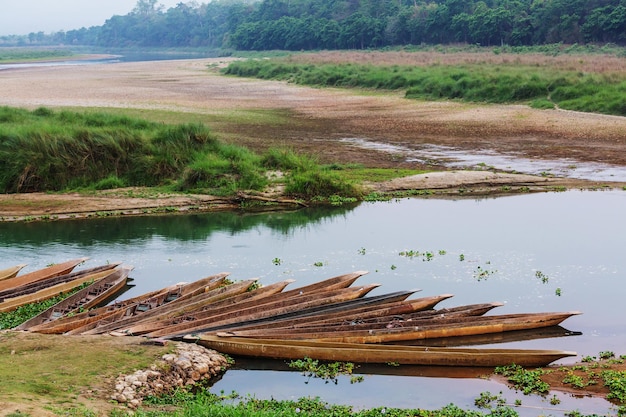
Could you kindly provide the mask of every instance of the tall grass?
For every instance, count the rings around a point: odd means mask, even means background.
[[[103,113],[80,113],[42,108],[31,111],[0,106],[0,192],[8,193],[64,190],[82,188],[106,189],[124,186],[167,186],[178,191],[189,191],[219,195],[229,195],[241,190],[262,190],[268,185],[267,170],[285,171],[288,194],[304,198],[339,194],[352,197],[357,192],[353,185],[334,174],[325,172],[313,159],[286,150],[272,149],[265,155],[258,155],[248,149],[219,141],[204,124],[169,125]]]
[[[0,189],[4,192],[24,192],[58,190],[77,187],[83,187],[113,176],[131,185],[157,185],[177,177],[198,153],[214,151],[217,141],[206,126],[192,124],[170,126],[106,114],[77,113],[64,111],[56,112],[43,108],[31,111],[4,107],[0,109],[0,176]]]
[[[492,103],[524,103],[542,108],[558,106],[565,109],[619,115],[626,115],[626,101],[623,96],[626,85],[626,73],[613,72],[592,74],[564,69],[554,70],[544,67],[516,63],[498,64],[475,63],[452,65],[433,64],[429,65],[394,65],[322,63],[318,65],[306,62],[300,63],[277,60],[254,60],[233,62],[226,68],[225,73],[239,76],[277,79],[307,85],[342,87],[354,87],[391,90],[405,90],[406,98],[431,100],[452,99]]]

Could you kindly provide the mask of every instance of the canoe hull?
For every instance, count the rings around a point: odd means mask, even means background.
[[[439,348],[393,345],[378,345],[305,341],[253,339],[207,335],[193,335],[183,338],[186,342],[196,343],[219,352],[235,356],[243,356],[273,359],[294,360],[308,358],[327,361],[345,361],[359,363],[396,363],[402,365],[493,367],[514,364],[527,367],[545,366],[564,357],[577,356],[575,352],[552,350],[498,349],[485,349]]]

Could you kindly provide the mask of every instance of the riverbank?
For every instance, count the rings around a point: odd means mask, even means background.
[[[404,168],[443,172],[435,176],[425,176],[369,185],[371,192],[423,191],[441,195],[477,195],[575,188],[596,189],[606,187],[623,188],[626,180],[619,177],[597,180],[558,178],[551,173],[550,164],[565,161],[572,167],[598,163],[618,167],[626,167],[626,118],[552,110],[537,110],[518,105],[482,105],[453,102],[422,102],[404,99],[400,92],[366,92],[358,90],[308,88],[281,82],[225,77],[217,72],[233,59],[226,58],[86,65],[73,67],[42,67],[11,70],[0,81],[3,94],[0,104],[33,109],[42,106],[90,111],[105,111],[167,123],[202,122],[224,140],[262,152],[271,147],[286,147],[316,156],[321,163],[359,164],[365,167],[392,169]],[[165,211],[212,210],[237,208],[241,199],[224,199],[201,195],[161,195],[145,190],[122,190],[113,193],[0,195],[0,216],[5,220],[44,218],[83,217],[106,214],[134,215]],[[383,149],[387,145],[420,150],[423,145],[449,147],[460,153],[487,152],[528,159],[548,168],[535,178],[500,172],[496,181],[489,163],[478,164],[469,171],[457,169],[451,174],[445,158],[411,158]],[[378,145],[370,148],[356,146],[345,138],[361,138]],[[346,53],[332,58],[349,61],[355,57]]]
[[[246,206],[261,210],[293,209],[307,204],[295,201],[275,191],[258,195],[252,195],[241,193],[232,197],[220,197],[197,194],[160,193],[150,189],[133,187],[112,190],[94,191],[87,193],[38,193],[0,194],[0,222],[77,219],[84,219],[117,216],[128,216],[236,210]],[[518,193],[560,191],[571,188],[582,189],[606,189],[623,187],[622,183],[605,183],[518,174],[498,173],[487,171],[439,171],[375,183],[365,184],[366,190],[382,198],[386,196],[419,195],[444,198],[467,198]]]

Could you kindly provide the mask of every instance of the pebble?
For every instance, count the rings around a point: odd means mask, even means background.
[[[154,364],[147,370],[139,370],[132,374],[119,376],[115,381],[114,392],[109,398],[134,410],[141,405],[143,398],[150,395],[157,396],[174,390],[178,387],[193,385],[213,378],[223,373],[229,365],[227,359],[218,352],[198,345],[186,343],[176,343],[176,352],[163,355],[160,361]]]

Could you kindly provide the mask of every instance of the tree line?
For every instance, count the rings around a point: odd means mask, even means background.
[[[127,15],[110,17],[103,25],[50,34],[32,33],[19,41],[26,44],[57,43],[106,47],[194,47],[227,48],[238,50],[275,50],[360,49],[408,45],[466,43],[487,46],[501,45],[524,46],[559,43],[612,43],[626,46],[626,0],[261,0],[215,0],[201,5],[195,2],[181,3],[165,11],[156,0],[139,0],[133,11]],[[8,36],[0,41],[7,42]]]

